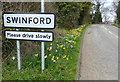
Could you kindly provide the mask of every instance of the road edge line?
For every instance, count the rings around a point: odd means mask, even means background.
[[[75,72],[77,72],[76,76],[76,80],[80,80],[81,75],[81,71],[79,70],[81,70],[81,66],[82,54],[82,50],[83,44],[84,36],[88,28],[92,26],[90,25],[88,26],[84,29],[84,30],[82,35],[80,39],[81,39],[80,42],[81,40],[80,45],[80,50],[78,58],[77,67],[77,71]]]

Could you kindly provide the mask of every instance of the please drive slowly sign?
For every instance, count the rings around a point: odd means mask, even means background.
[[[51,32],[32,32],[18,31],[5,31],[6,38],[9,39],[23,40],[35,40],[38,41],[36,40],[41,41],[53,41],[53,33]]]
[[[30,14],[25,14],[11,13],[3,13],[3,15],[4,23],[3,21],[4,27],[12,27],[16,28],[14,27],[25,28],[37,28],[50,29],[55,28],[55,15],[51,13],[44,13]]]

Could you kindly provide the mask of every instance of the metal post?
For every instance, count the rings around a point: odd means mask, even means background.
[[[21,63],[20,58],[21,60],[20,55],[20,41],[18,40],[16,41],[17,49],[17,53],[18,65],[18,70],[20,73],[21,69]],[[16,29],[17,31],[19,30],[17,29]]]
[[[44,13],[44,0],[41,0],[41,13]]]
[[[42,65],[42,69],[41,67],[42,71],[43,73],[44,71],[44,66],[45,68],[44,64],[45,65],[44,61],[45,63],[44,56],[45,55],[44,48],[44,44],[45,46],[44,42],[41,42],[41,52],[42,56],[41,54]],[[44,0],[41,0],[41,13],[44,13]],[[42,31],[44,31],[43,29]]]

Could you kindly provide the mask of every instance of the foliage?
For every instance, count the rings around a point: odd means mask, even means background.
[[[79,6],[80,8],[79,3],[76,3],[72,2],[74,3],[67,2],[59,3],[61,2],[57,3],[56,4],[56,5],[58,9],[58,14],[57,12],[58,20],[57,22],[59,27],[68,28],[73,28],[77,27],[78,23],[79,13]]]
[[[83,24],[89,24],[91,21],[90,13],[92,5],[91,2],[83,2],[82,5],[84,6],[81,6],[80,15],[78,21],[79,19],[79,23],[80,25]]]
[[[120,0],[118,3],[118,7],[116,12],[117,14],[118,25],[119,23],[120,25]]]
[[[112,24],[115,26],[119,28],[120,28],[120,24]]]
[[[87,23],[91,22],[86,20],[90,20],[89,19],[90,12],[91,4],[90,2],[84,2],[78,3],[74,2],[70,3],[72,2],[64,2],[62,3],[56,3],[56,7],[58,8],[58,13],[57,14],[58,18],[57,22],[59,27],[68,28],[74,28],[78,26],[80,24]],[[86,15],[87,19],[84,20],[84,19]]]

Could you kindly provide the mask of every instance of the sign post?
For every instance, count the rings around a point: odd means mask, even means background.
[[[4,12],[3,15],[3,26],[6,28],[17,28],[16,31],[5,31],[5,35],[7,39],[13,39],[17,40],[16,43],[17,47],[17,51],[18,65],[18,70],[20,73],[21,69],[20,53],[20,41],[18,40],[33,40],[42,41],[41,44],[41,68],[42,72],[44,72],[45,66],[45,57],[44,59],[45,53],[45,45],[44,41],[53,41],[53,33],[51,32],[47,32],[43,30],[44,29],[51,29],[55,28],[55,14],[51,13],[44,13],[44,0],[41,0],[41,13],[20,13]],[[19,31],[18,27],[19,28],[31,28],[42,29],[41,31],[42,32],[33,32]]]
[[[45,66],[45,61],[44,57],[45,53],[44,49],[45,43],[43,42],[41,42],[41,57],[42,63],[41,61],[42,66],[41,70],[42,70],[43,73],[44,71],[45,67],[44,64]],[[41,13],[44,13],[44,0],[41,0]],[[42,31],[44,31],[43,29]]]
[[[18,70],[20,73],[21,69],[21,62],[20,58],[21,60],[20,55],[20,41],[18,40],[16,41],[17,49],[17,53],[18,65]],[[17,28],[16,30],[18,30]]]
[[[17,53],[18,65],[18,70],[20,73],[21,69],[21,62],[20,58],[21,60],[20,55],[20,41],[18,40],[16,41],[17,47]]]

